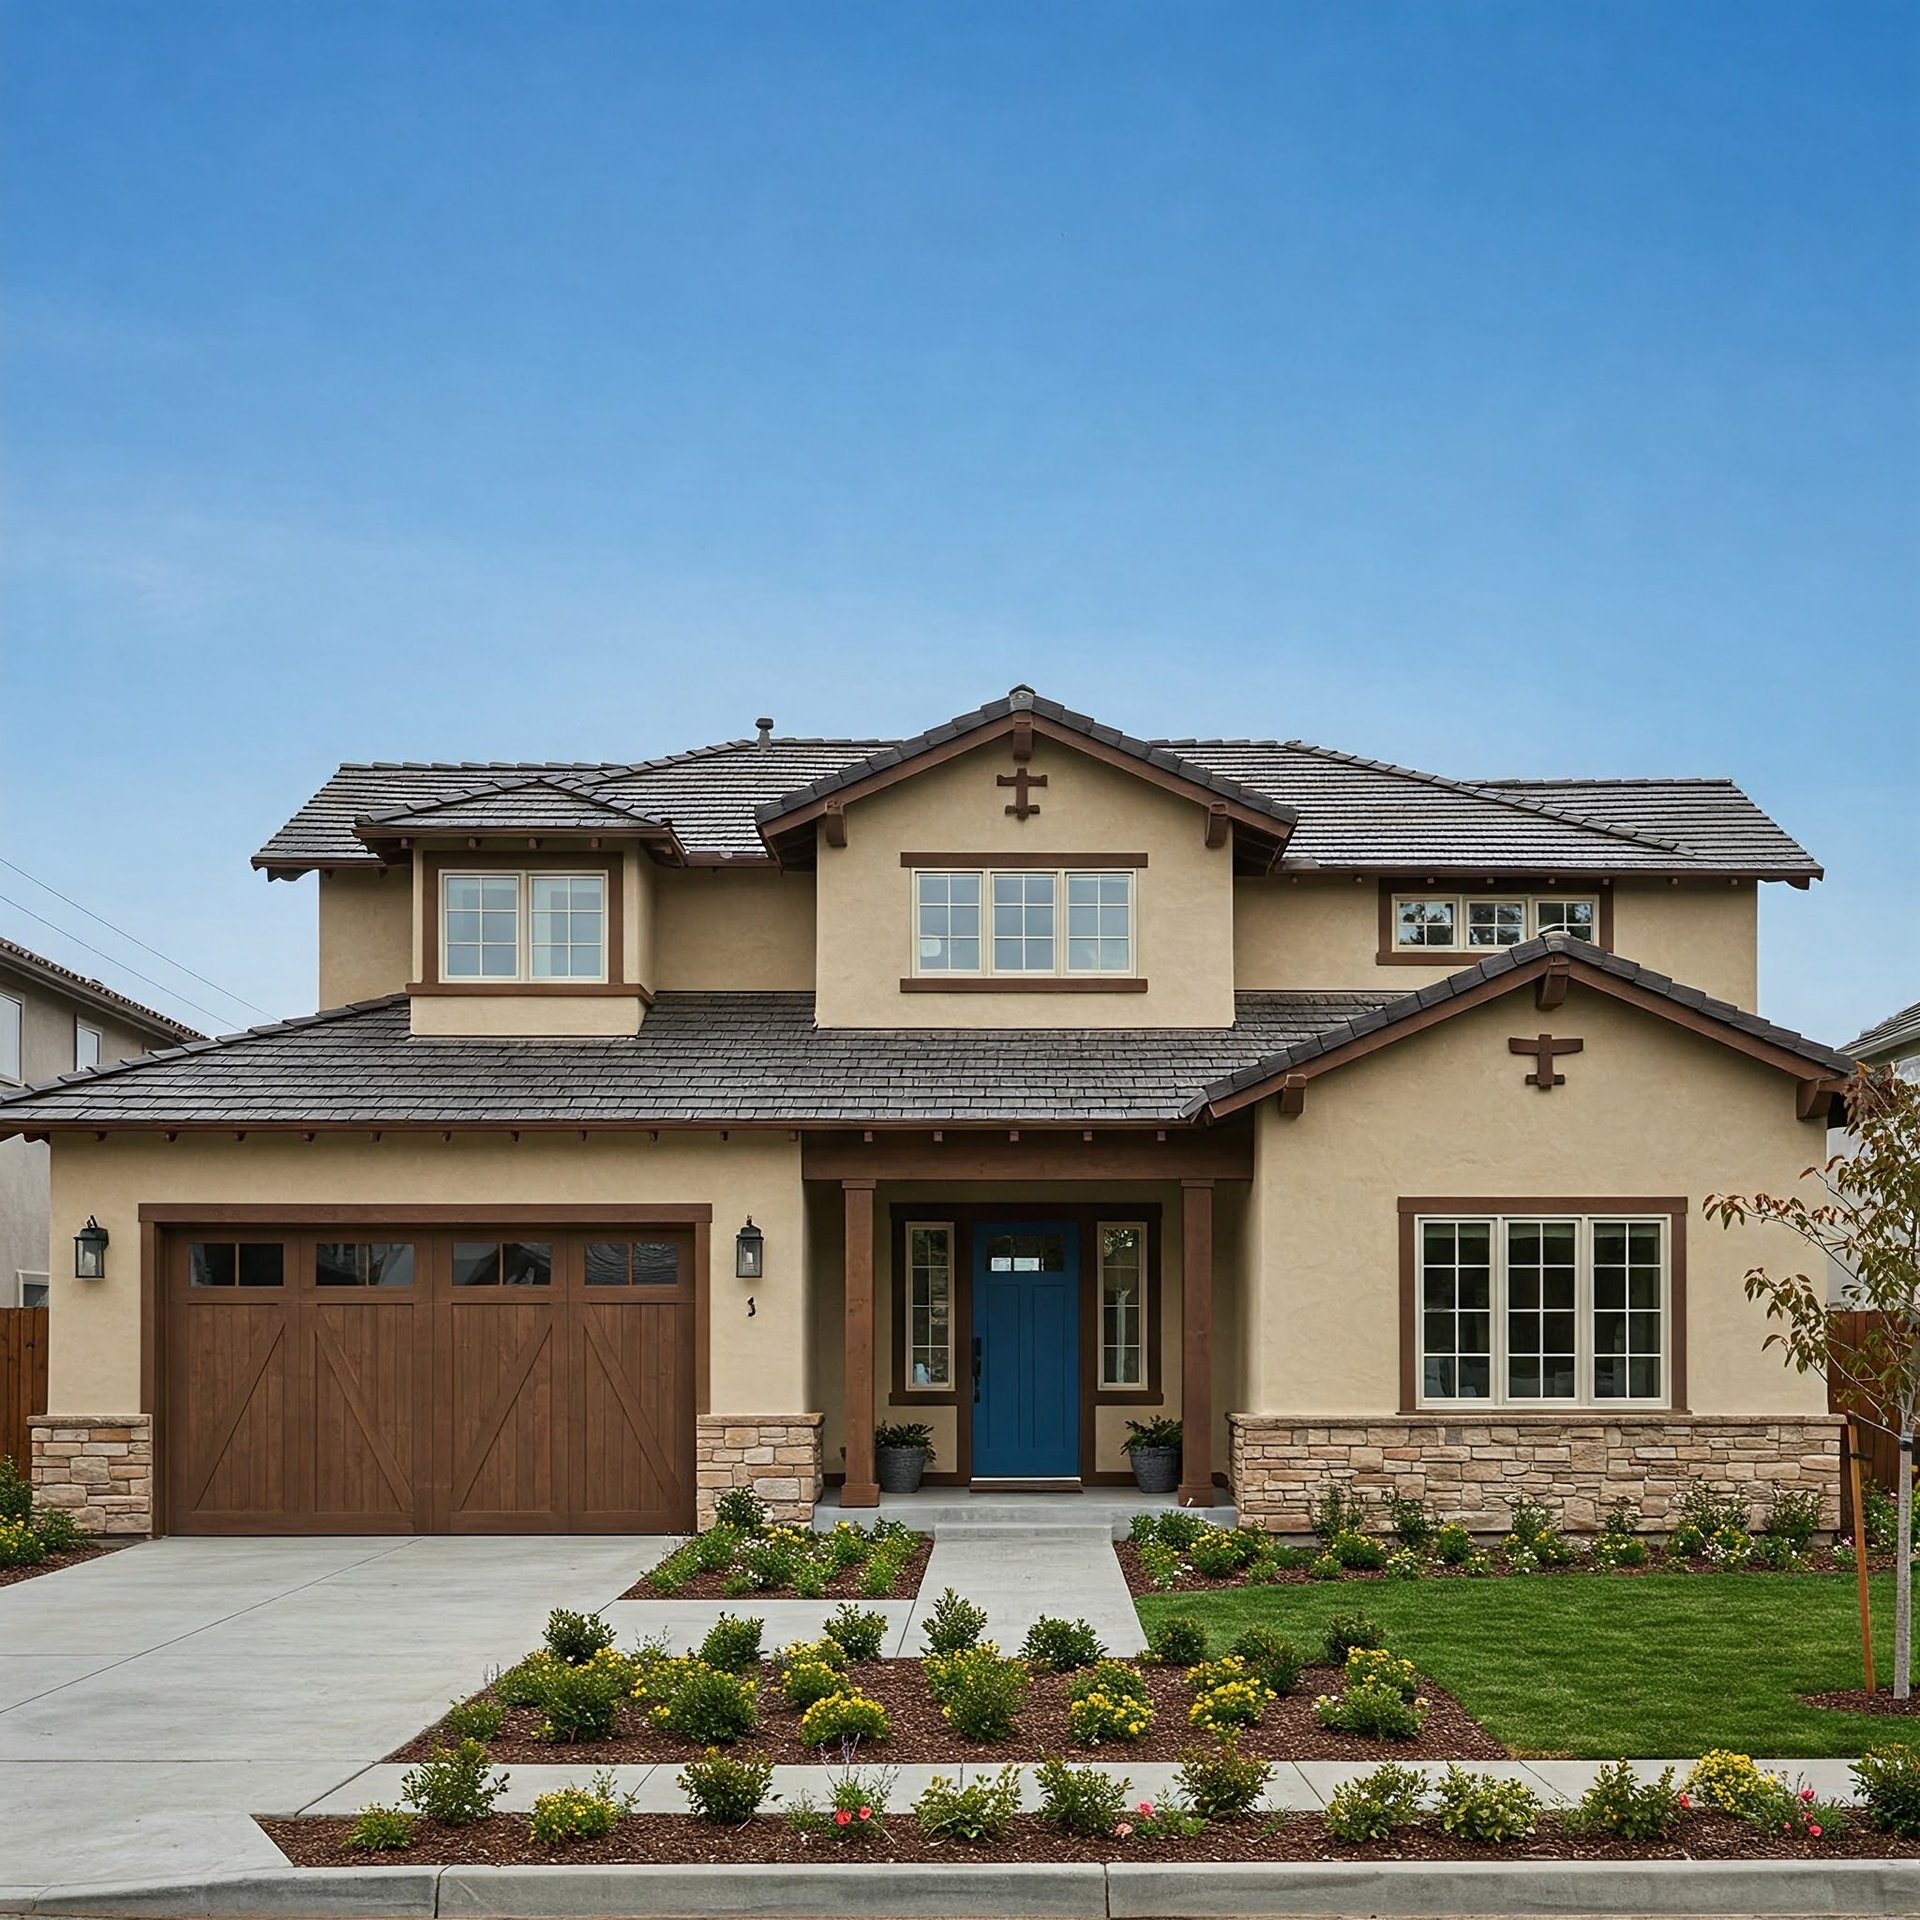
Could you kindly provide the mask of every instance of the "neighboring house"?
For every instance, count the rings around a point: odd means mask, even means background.
[[[152,1048],[201,1039],[197,1031],[8,940],[0,939],[0,1097],[21,1085],[136,1056]],[[0,1307],[46,1305],[49,1297],[49,1151],[45,1145],[15,1137],[0,1139]]]
[[[1867,1030],[1850,1042],[1845,1050],[1865,1065],[1892,1067],[1902,1079],[1920,1080],[1920,1003],[1915,1003]]]
[[[43,1447],[35,1467],[49,1493],[114,1528],[212,1532],[684,1530],[740,1483],[803,1517],[828,1481],[849,1509],[873,1506],[875,1419],[925,1420],[945,1480],[1031,1487],[1125,1481],[1127,1420],[1180,1415],[1188,1502],[1229,1490],[1251,1521],[1292,1530],[1324,1478],[1404,1487],[1487,1526],[1524,1487],[1588,1526],[1620,1494],[1658,1514],[1693,1479],[1817,1486],[1832,1509],[1837,1453],[1819,1382],[1783,1368],[1740,1284],[1770,1230],[1706,1225],[1708,1193],[1789,1185],[1851,1061],[1755,1015],[1757,886],[1818,879],[1812,859],[1726,780],[1452,780],[1289,741],[1140,741],[1021,689],[908,741],[750,739],[630,765],[344,765],[255,858],[271,878],[318,873],[321,1012],[0,1102],[0,1130],[52,1141],[58,1232],[96,1216],[112,1235],[104,1278],[55,1286],[50,1423],[71,1446],[133,1449],[127,1492],[101,1493]],[[158,1438],[151,1510],[136,1471]]]

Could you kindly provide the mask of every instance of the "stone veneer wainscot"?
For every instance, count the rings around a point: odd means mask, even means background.
[[[713,1524],[718,1495],[732,1487],[747,1487],[760,1497],[774,1522],[809,1525],[822,1489],[822,1414],[729,1414],[701,1415],[697,1420],[697,1523],[702,1530]]]
[[[1376,1498],[1383,1490],[1426,1499],[1441,1520],[1460,1520],[1476,1532],[1505,1532],[1511,1497],[1524,1494],[1544,1502],[1568,1530],[1597,1530],[1614,1500],[1631,1500],[1648,1526],[1670,1525],[1685,1487],[1694,1482],[1750,1492],[1758,1504],[1773,1485],[1816,1490],[1827,1528],[1838,1524],[1840,1417],[1815,1415],[1762,1418],[1661,1412],[1540,1416],[1490,1412],[1365,1417],[1230,1415],[1231,1479],[1242,1523],[1281,1533],[1308,1532],[1311,1505],[1329,1482]]]
[[[32,1459],[31,1476],[37,1498],[47,1506],[70,1512],[78,1525],[92,1534],[148,1536],[153,1524],[152,1416],[144,1413],[123,1415],[37,1415],[29,1418]]]

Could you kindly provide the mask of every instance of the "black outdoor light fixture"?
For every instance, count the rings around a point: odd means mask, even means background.
[[[109,1241],[108,1232],[90,1215],[84,1228],[75,1235],[75,1277],[82,1279],[101,1279],[105,1273],[105,1250]]]
[[[764,1235],[749,1216],[736,1236],[736,1277],[746,1279],[760,1279],[763,1273]]]

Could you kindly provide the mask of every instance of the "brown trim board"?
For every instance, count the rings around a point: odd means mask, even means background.
[[[899,857],[901,867],[913,869],[1012,870],[1144,869],[1150,864],[1147,853],[1083,852],[1054,853],[1038,852],[937,852],[903,851]]]
[[[927,976],[904,976],[899,983],[901,992],[924,993],[1145,993],[1150,985],[1146,977],[1107,975],[1066,976]]]

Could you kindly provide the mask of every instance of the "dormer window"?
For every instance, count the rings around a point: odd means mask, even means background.
[[[1394,951],[1409,954],[1437,952],[1483,954],[1519,945],[1530,937],[1557,930],[1590,941],[1598,940],[1598,904],[1595,898],[1529,895],[1493,896],[1457,896],[1424,894],[1394,895],[1391,916]]]
[[[441,874],[441,978],[448,983],[601,982],[607,980],[607,876],[600,872],[492,871],[476,872],[447,871]]]
[[[1024,869],[1016,870],[917,871],[914,876],[915,972],[922,976],[947,974],[992,977],[1130,976],[1135,956],[1133,871]]]

